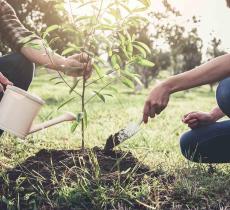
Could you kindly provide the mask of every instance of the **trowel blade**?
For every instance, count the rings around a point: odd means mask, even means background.
[[[128,139],[135,135],[140,129],[141,123],[142,125],[142,120],[138,123],[130,123],[126,128],[122,129],[113,135],[112,135],[107,139],[106,144],[104,149],[105,151],[109,151],[113,150],[114,147],[117,146]]]

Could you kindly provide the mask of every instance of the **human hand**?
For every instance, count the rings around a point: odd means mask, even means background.
[[[10,81],[0,72],[0,92],[4,92],[4,88],[3,85],[7,86],[8,85],[12,85],[14,84]]]
[[[191,112],[183,116],[182,121],[184,123],[188,125],[188,127],[193,128],[191,129],[198,127],[202,125],[214,123],[216,121],[214,117],[213,117],[211,113],[201,112],[197,111],[199,112]]]
[[[88,54],[84,53],[79,53],[81,54],[76,54],[69,57],[65,59],[64,63],[62,66],[62,70],[65,74],[69,76],[76,77],[83,76],[86,80],[91,77],[92,71],[92,61]]]
[[[157,113],[157,115],[159,114],[165,109],[168,103],[170,95],[170,92],[168,88],[163,83],[161,84],[156,86],[151,92],[145,103],[143,114],[143,119],[144,123],[148,123],[148,118],[154,118]]]

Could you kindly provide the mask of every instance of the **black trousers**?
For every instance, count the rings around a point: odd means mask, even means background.
[[[29,87],[33,78],[34,72],[34,64],[28,60],[25,56],[19,53],[14,53],[12,54],[0,57],[0,72],[12,82],[13,82],[14,86],[18,87],[27,91]],[[0,93],[0,101],[2,98],[4,93]],[[2,135],[3,131],[1,129],[0,131],[0,135]]]

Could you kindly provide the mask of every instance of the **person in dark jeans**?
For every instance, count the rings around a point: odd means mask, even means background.
[[[53,52],[49,47],[45,45],[43,40],[32,32],[26,29],[21,23],[12,7],[4,0],[0,0],[0,41],[4,42],[12,49],[13,53],[5,56],[0,57],[0,101],[4,93],[1,93],[7,85],[14,85],[27,91],[32,80],[34,72],[34,63],[44,66],[50,69],[56,70],[69,76],[76,77],[82,76],[87,80],[91,75],[92,71],[92,67],[91,60],[86,53],[75,54],[71,56],[66,58]],[[3,133],[0,131],[0,135]]]
[[[230,78],[226,78],[220,82],[217,88],[216,95],[218,107],[214,109],[209,113],[197,112],[192,112],[184,116],[183,121],[185,123],[192,129],[181,136],[180,143],[182,153],[186,158],[195,162],[212,163],[230,163],[230,120],[222,121],[217,123],[216,121],[226,115],[230,118]]]
[[[230,53],[216,58],[202,65],[184,73],[173,76],[154,87],[147,99],[144,106],[143,115],[143,122],[148,123],[149,118],[153,118],[160,113],[166,108],[169,101],[170,95],[176,92],[215,82],[220,81],[216,93],[217,102],[218,106],[209,113],[197,112],[190,112],[183,117],[182,121],[192,129],[181,136],[180,143],[182,154],[188,159],[195,162],[210,163],[230,163],[230,120],[220,122],[216,122],[226,115],[230,118]],[[228,8],[230,6],[230,0],[226,0]]]

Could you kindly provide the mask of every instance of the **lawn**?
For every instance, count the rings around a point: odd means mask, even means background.
[[[149,167],[153,172],[158,173],[158,176],[150,176],[143,180],[138,189],[133,187],[125,188],[124,197],[120,196],[116,197],[105,189],[96,194],[91,194],[90,201],[94,206],[90,208],[84,207],[81,202],[77,203],[71,193],[75,186],[68,186],[68,194],[66,191],[66,185],[59,186],[59,193],[65,194],[65,200],[61,203],[69,203],[69,209],[115,209],[109,206],[112,201],[119,207],[118,203],[126,203],[125,207],[120,207],[120,209],[132,209],[132,201],[139,196],[138,201],[140,205],[140,209],[210,209],[224,209],[230,206],[230,182],[229,167],[227,164],[217,165],[213,165],[210,171],[210,166],[202,164],[195,164],[188,161],[182,156],[180,152],[179,141],[180,135],[187,130],[186,126],[182,124],[181,117],[188,112],[197,110],[208,111],[215,106],[215,94],[209,92],[209,87],[207,86],[192,90],[175,94],[172,96],[168,108],[159,116],[158,116],[147,125],[142,125],[141,131],[131,139],[121,145],[118,149],[125,151],[131,151],[134,156],[141,162]],[[89,124],[86,133],[86,146],[92,148],[96,146],[103,147],[107,138],[112,134],[125,126],[131,121],[138,121],[142,114],[142,110],[144,102],[149,90],[144,90],[140,93],[134,94],[123,86],[119,90],[113,97],[106,97],[106,104],[96,98],[88,107],[88,118]],[[6,133],[1,139],[0,150],[0,160],[8,165],[15,166],[21,163],[27,158],[35,154],[43,149],[63,149],[68,150],[79,149],[81,144],[79,127],[74,133],[71,133],[71,123],[64,123],[40,132],[28,137],[24,140],[16,139]],[[67,105],[58,110],[57,107],[65,100],[71,97],[68,93],[68,89],[64,84],[54,85],[54,81],[50,81],[51,75],[40,75],[34,79],[30,91],[42,97],[47,103],[41,111],[37,120],[39,122],[45,119],[56,116],[64,111],[78,112],[80,108],[78,101]],[[47,192],[40,193],[34,192],[30,201],[30,206],[26,209],[32,209],[31,206],[42,209],[38,203],[44,201],[54,208],[57,208],[60,204],[60,199],[55,199]],[[5,192],[0,192],[1,200],[7,204],[9,209],[19,209],[19,197],[13,197]],[[0,173],[5,177],[5,170]],[[45,206],[43,209],[52,209]],[[137,190],[141,195],[137,195]],[[110,196],[115,198],[110,200]],[[39,196],[39,202],[36,200]],[[99,193],[101,197],[97,196]]]

